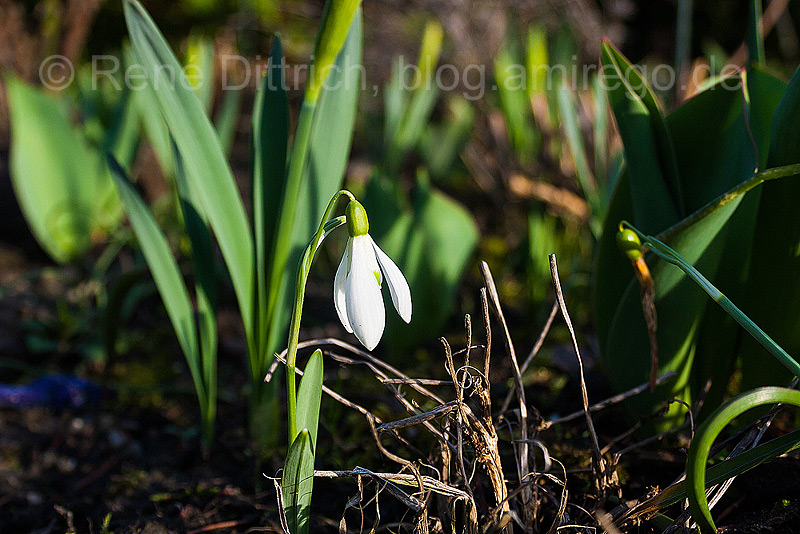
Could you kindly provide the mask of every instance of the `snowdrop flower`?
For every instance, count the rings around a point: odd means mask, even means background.
[[[383,280],[387,282],[394,306],[402,319],[407,323],[411,321],[412,307],[410,291],[407,281],[397,266],[375,243],[368,233],[369,225],[365,209],[358,201],[350,200],[346,210],[347,225],[349,234],[345,252],[336,273],[334,284],[334,298],[336,311],[346,331],[353,333],[368,350],[373,350],[382,337],[385,325],[385,313],[381,288]]]

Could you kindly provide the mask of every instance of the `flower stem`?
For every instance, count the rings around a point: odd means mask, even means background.
[[[293,442],[298,432],[296,420],[296,390],[295,369],[301,317],[307,279],[316,251],[329,233],[346,222],[346,218],[342,216],[330,219],[337,200],[342,196],[346,196],[351,200],[355,200],[354,196],[348,190],[340,190],[330,200],[317,231],[305,249],[298,267],[294,301],[290,324],[286,363],[287,375],[288,429],[289,446]]]
[[[648,246],[654,254],[666,261],[680,268],[696,283],[771,354],[795,376],[800,376],[800,364],[736,306],[692,265],[670,247],[652,236],[645,235],[624,220],[621,225],[632,230],[638,235],[642,242]]]

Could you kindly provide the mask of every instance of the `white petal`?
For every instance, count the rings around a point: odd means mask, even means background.
[[[410,322],[412,314],[412,304],[410,290],[409,286],[403,274],[393,261],[375,244],[374,240],[370,237],[377,259],[388,285],[394,306],[400,316],[406,323]]]
[[[352,333],[353,331],[347,318],[346,305],[346,289],[345,284],[348,270],[351,259],[352,248],[351,239],[348,239],[345,251],[336,273],[334,283],[334,303],[337,314],[342,324],[348,333]]]
[[[369,235],[352,238],[352,253],[349,272],[345,284],[347,317],[355,335],[368,350],[373,350],[380,340],[385,326],[385,314],[380,286],[378,282],[379,268]]]

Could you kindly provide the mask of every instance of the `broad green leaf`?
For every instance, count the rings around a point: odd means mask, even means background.
[[[747,105],[749,113],[749,124],[756,146],[759,158],[759,169],[767,169],[767,160],[769,153],[772,131],[772,121],[778,106],[787,88],[787,83],[768,71],[765,67],[754,63],[746,69],[745,74],[747,89]]]
[[[180,64],[155,24],[137,0],[125,0],[124,11],[136,59],[143,67],[170,132],[185,164],[188,178],[201,203],[219,244],[233,284],[248,339],[253,338],[254,286],[254,255],[252,237],[246,215],[231,171],[221,149],[218,137],[194,91],[190,87]]]
[[[195,318],[189,295],[184,282],[166,239],[135,187],[126,176],[125,171],[109,156],[109,164],[132,227],[157,287],[186,359],[200,399],[205,397],[199,349],[197,343]]]
[[[308,428],[312,449],[316,449],[318,425],[320,409],[323,379],[323,356],[321,350],[317,349],[312,354],[307,363],[298,389],[296,411],[296,425],[298,429]]]
[[[282,478],[282,499],[290,534],[308,534],[310,527],[310,506],[313,487],[314,465],[314,450],[308,429],[302,429],[292,444],[287,455]]]
[[[654,95],[634,66],[608,42],[603,41],[601,57],[602,70],[609,100],[624,147],[636,226],[649,226],[649,233],[658,232],[676,223],[684,212],[682,191],[675,158],[675,153],[663,114]]]
[[[110,208],[109,202],[118,201],[118,196],[108,197],[108,185],[113,189],[105,163],[99,153],[91,149],[70,123],[65,103],[9,75],[6,82],[8,93],[11,129],[10,173],[13,187],[23,213],[37,241],[54,260],[63,263],[73,260],[87,252],[92,244],[92,232],[101,229],[99,222],[104,210]]]
[[[685,207],[690,214],[726,191],[741,183],[752,176],[757,166],[756,149],[745,114],[745,99],[741,88],[742,78],[735,76],[724,79],[686,102],[667,117],[666,122],[674,146]]]
[[[793,319],[800,315],[800,210],[795,208],[800,195],[800,180],[785,180],[764,185],[760,201],[750,265],[747,304],[742,309],[790,354],[800,354],[800,330]],[[792,77],[774,115],[768,162],[768,167],[800,163],[800,68]],[[749,339],[744,339],[742,348],[743,388],[771,384],[786,384],[791,377],[778,363],[770,359],[760,347]]]

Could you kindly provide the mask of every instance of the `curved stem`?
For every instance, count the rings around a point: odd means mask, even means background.
[[[693,518],[702,534],[709,534],[718,532],[712,518],[705,493],[706,479],[706,465],[714,440],[730,422],[749,410],[759,406],[782,403],[800,406],[800,392],[786,388],[774,387],[763,387],[740,395],[729,401],[712,414],[698,430],[691,444],[687,460],[686,475],[687,480],[686,489]]]
[[[342,196],[347,196],[351,201],[356,199],[348,190],[341,190],[333,196],[328,205],[316,233],[305,249],[298,267],[294,301],[290,324],[286,363],[287,373],[288,430],[289,446],[293,442],[297,434],[296,415],[296,384],[295,369],[301,317],[307,279],[315,254],[325,237],[332,231],[346,223],[346,218],[342,216],[329,220],[338,199]]]
[[[648,246],[654,254],[666,261],[680,268],[693,280],[716,302],[783,365],[795,376],[800,376],[800,364],[736,306],[693,266],[671,248],[654,237],[645,235],[627,222],[623,220],[622,225],[636,233],[644,244]]]

